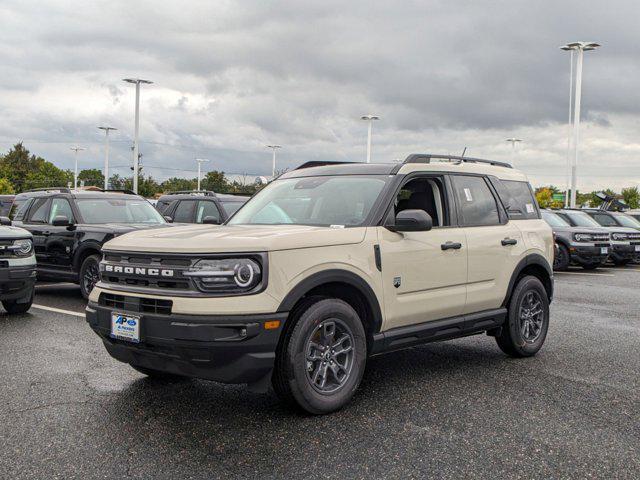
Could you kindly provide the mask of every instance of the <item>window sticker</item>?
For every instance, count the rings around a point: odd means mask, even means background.
[[[465,194],[466,199],[468,202],[472,202],[473,200],[472,193],[471,195],[471,191],[469,188],[465,188],[463,189]]]
[[[527,213],[531,214],[535,213],[535,210],[533,204],[529,203],[526,204],[526,209]]]

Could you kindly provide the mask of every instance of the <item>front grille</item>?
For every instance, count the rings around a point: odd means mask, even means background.
[[[593,241],[597,242],[608,241],[610,238],[609,234],[592,234],[591,236]]]
[[[167,315],[171,314],[173,301],[169,300],[150,298],[129,296],[106,293],[102,293],[99,298],[99,304],[103,306],[112,308],[116,310],[130,311],[144,313]]]

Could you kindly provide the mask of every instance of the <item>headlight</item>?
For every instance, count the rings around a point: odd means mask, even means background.
[[[8,249],[12,250],[16,255],[23,256],[28,256],[32,253],[33,247],[32,241],[28,239],[20,239],[14,241],[12,245]]]
[[[627,240],[628,237],[627,234],[623,233],[613,233],[612,238],[617,241],[622,241]]]
[[[585,242],[590,241],[592,240],[592,236],[589,234],[581,233],[578,233],[574,234],[574,239],[579,242]]]
[[[199,289],[206,292],[229,293],[237,293],[250,292],[260,285],[262,281],[262,269],[260,264],[257,260],[250,258],[223,258],[221,259],[205,259],[197,261],[190,270],[184,272],[185,276],[190,277],[194,279]]]

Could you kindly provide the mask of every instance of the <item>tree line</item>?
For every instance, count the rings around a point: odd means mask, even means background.
[[[64,187],[73,182],[73,171],[61,169],[43,158],[32,153],[20,142],[12,147],[6,154],[0,156],[0,194],[16,194],[30,189],[52,187]],[[140,195],[150,198],[163,193],[172,191],[193,190],[197,189],[197,178],[181,178],[175,177],[159,182],[150,175],[140,173],[139,178],[138,191]],[[201,181],[201,189],[222,193],[235,193],[251,195],[259,189],[259,185],[247,184],[237,181],[232,181],[225,176],[224,172],[210,171],[205,174]],[[78,174],[78,183],[87,186],[96,186],[102,188],[104,184],[104,173],[99,169],[83,169]],[[110,189],[132,189],[132,177],[125,177],[115,174],[109,177]]]
[[[602,192],[608,195],[612,195],[624,201],[630,208],[635,209],[640,208],[640,192],[637,186],[625,188],[619,194],[608,188],[587,193],[576,191],[576,204],[580,206],[585,206],[596,207],[600,206],[603,202],[596,194]],[[563,208],[564,204],[563,197],[565,192],[552,185],[548,186],[540,187],[535,190],[536,199],[541,208]]]

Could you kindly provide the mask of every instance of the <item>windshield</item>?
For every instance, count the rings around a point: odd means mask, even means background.
[[[568,227],[571,225],[556,213],[546,212],[543,211],[542,214],[543,219],[552,227]]]
[[[639,221],[632,217],[624,214],[619,214],[621,215],[616,215],[616,218],[620,224],[626,227],[628,227],[636,229],[640,228],[640,221]]]
[[[253,224],[294,224],[324,226],[355,226],[363,224],[376,200],[385,186],[388,176],[319,176],[315,177],[295,178],[278,180],[271,183],[246,203],[229,221],[228,225]]]
[[[569,218],[572,224],[576,226],[589,227],[596,227],[600,228],[603,227],[585,212],[572,211],[570,212],[563,212],[563,216],[564,215]]]
[[[223,201],[221,202],[228,216],[230,216],[236,212],[244,203],[245,202],[227,202]]]
[[[118,223],[127,224],[134,224],[138,223],[147,224],[161,224],[166,223],[164,219],[158,211],[147,201],[143,199],[118,199],[94,198],[92,199],[77,199],[77,205],[84,222],[88,224]]]

